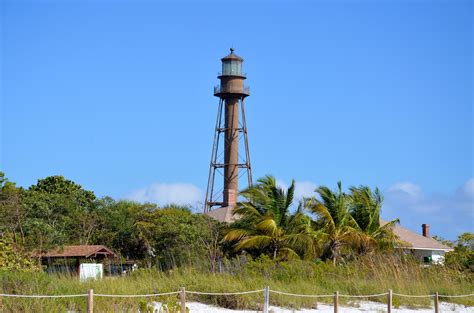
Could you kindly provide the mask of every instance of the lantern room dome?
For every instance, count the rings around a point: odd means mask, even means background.
[[[242,58],[234,53],[234,49],[232,48],[230,48],[230,54],[226,56],[221,59],[222,62],[229,61],[238,61],[243,62],[243,58]]]

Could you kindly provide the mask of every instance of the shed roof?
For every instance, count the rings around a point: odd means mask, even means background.
[[[95,257],[99,255],[108,256],[115,256],[115,253],[106,247],[102,245],[68,245],[70,246],[59,247],[52,250],[42,255],[44,257],[84,257],[86,258],[91,257]]]
[[[411,245],[412,246],[400,247],[401,248],[413,249],[426,250],[441,250],[448,251],[453,249],[449,247],[430,237],[426,237],[412,231],[399,225],[394,225],[393,230],[394,234],[398,236],[400,240],[401,240]],[[380,219],[380,224],[384,225],[388,222]]]

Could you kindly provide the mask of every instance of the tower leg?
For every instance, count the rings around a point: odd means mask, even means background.
[[[250,154],[248,140],[248,134],[247,130],[245,113],[244,106],[244,99],[242,99],[241,102],[242,125],[242,129],[244,137],[245,152],[246,158],[247,175],[248,183],[248,187],[252,186],[253,181],[252,176],[252,171],[251,167]]]
[[[217,117],[216,120],[214,138],[209,171],[207,188],[206,191],[206,196],[204,208],[204,213],[209,212],[213,204],[214,198],[214,183],[215,179],[216,167],[218,155],[218,150],[219,144],[222,115],[223,101],[221,98],[219,102]]]

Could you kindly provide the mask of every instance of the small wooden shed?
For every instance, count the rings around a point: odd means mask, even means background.
[[[67,245],[69,246],[58,247],[40,255],[35,256],[41,256],[42,264],[47,265],[51,268],[55,268],[55,263],[58,271],[67,271],[79,274],[80,265],[83,261],[99,263],[102,263],[106,260],[110,260],[116,257],[116,255],[113,251],[102,245]],[[71,260],[74,260],[73,271],[71,269]]]

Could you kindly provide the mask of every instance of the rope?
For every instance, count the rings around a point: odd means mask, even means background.
[[[86,297],[89,295],[85,294],[65,295],[26,295],[6,294],[0,294],[0,297],[7,297],[26,298],[62,298],[81,297]]]
[[[457,295],[438,295],[438,297],[453,298],[467,297],[474,296],[474,292],[473,294]]]
[[[332,297],[335,295],[314,295],[296,294],[290,293],[273,290],[269,290],[269,292],[282,295],[286,295],[290,296],[301,297],[313,298],[322,297]]]
[[[357,298],[363,298],[376,297],[388,295],[388,292],[384,293],[377,294],[365,295],[339,295],[339,297]]]
[[[391,293],[395,296],[405,297],[414,298],[421,298],[430,297],[434,297],[434,295],[410,295],[395,293]]]
[[[188,291],[186,290],[185,292],[190,294],[205,295],[234,295],[249,294],[262,292],[265,290],[261,289],[259,290],[250,291],[240,292],[236,292],[220,293],[204,292],[192,291]]]
[[[128,298],[147,297],[152,297],[177,294],[181,293],[178,291],[176,291],[174,292],[161,293],[153,294],[133,295],[122,295],[104,294],[94,294],[94,296],[103,297],[115,297]]]
[[[83,297],[87,297],[88,294],[57,295],[28,295],[6,294],[0,294],[0,297],[30,298],[62,298]],[[95,294],[93,296],[102,297],[119,297],[126,298],[149,297],[153,297],[178,294],[181,292],[179,291],[173,291],[175,292],[157,293],[153,294],[131,295]],[[189,294],[218,296],[221,295],[240,295],[257,293],[265,291],[261,289],[259,290],[236,292],[216,293],[210,292],[184,291]],[[333,297],[335,294],[325,295],[319,295],[297,294],[273,290],[269,290],[269,292],[277,294],[290,296],[311,298],[326,297]],[[383,296],[388,295],[388,292],[384,293],[367,295],[339,295],[339,297],[358,298],[366,298]],[[414,298],[426,298],[433,297],[436,295],[411,295],[396,293],[391,293],[395,296]],[[457,298],[474,296],[474,293],[470,294],[460,295],[438,295],[439,297],[448,298]]]

